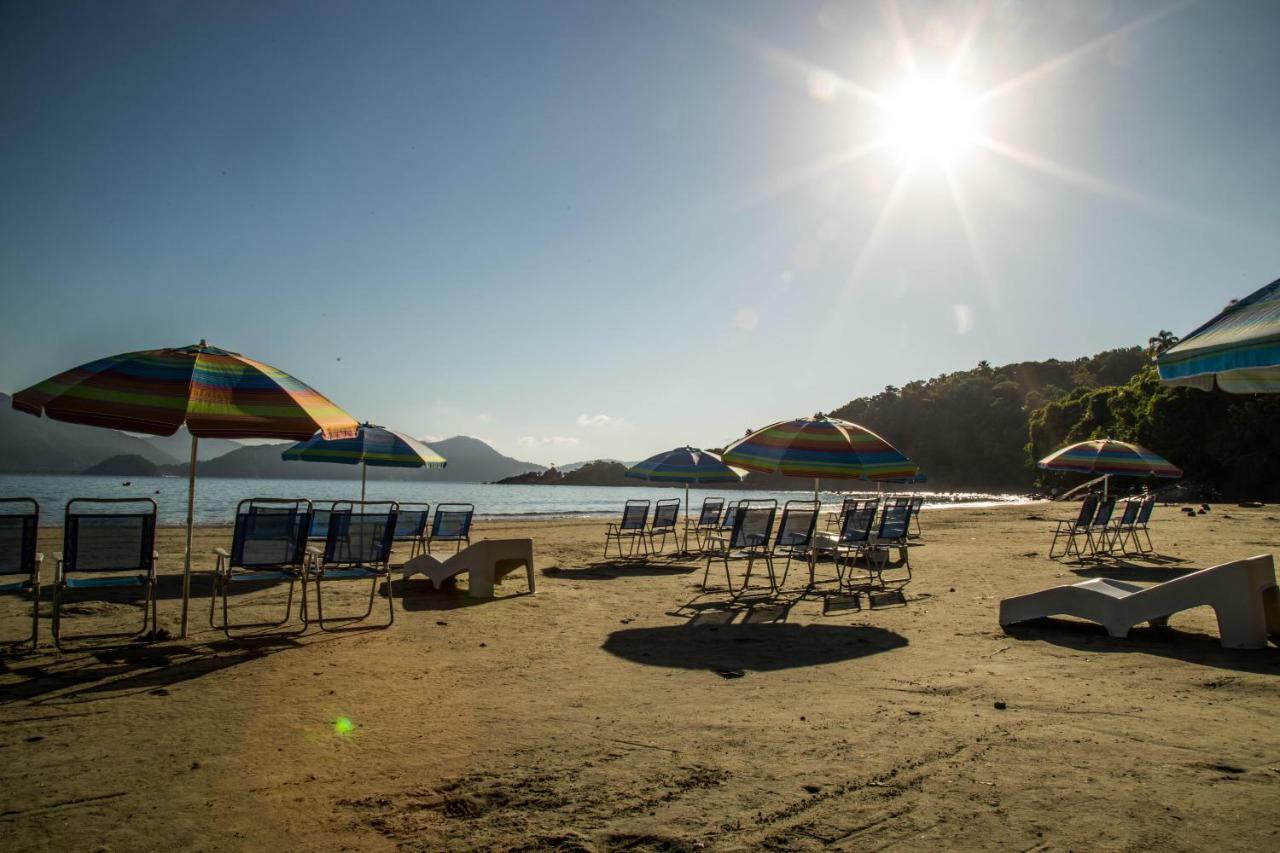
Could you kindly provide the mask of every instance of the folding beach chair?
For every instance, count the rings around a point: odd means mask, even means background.
[[[863,499],[851,497],[845,497],[842,502],[838,513],[829,513],[827,517],[826,526],[826,530],[840,530],[843,526],[845,517],[847,513],[858,507]]]
[[[333,501],[325,501],[321,502],[311,502],[311,514],[306,538],[310,541],[323,543],[327,535],[328,522],[333,507],[337,502]]]
[[[316,587],[317,623],[322,630],[330,630],[325,622],[355,623],[368,618],[372,612],[379,581],[385,579],[389,613],[388,628],[394,621],[394,605],[392,580],[389,563],[393,545],[398,513],[396,501],[376,502],[369,501],[336,505],[329,522],[328,533],[323,551],[310,548],[311,563],[308,572]],[[356,616],[331,616],[326,619],[323,608],[323,587],[325,582],[337,580],[367,580],[372,581],[366,613]]]
[[[396,527],[394,537],[394,542],[411,542],[408,559],[426,551],[427,543],[427,526],[430,515],[430,503],[399,503]]]
[[[768,570],[771,588],[777,590],[772,562],[770,538],[777,507],[775,500],[752,500],[739,502],[733,515],[732,527],[728,535],[713,535],[710,539],[707,567],[704,571],[703,589],[706,588],[711,562],[717,558],[724,563],[729,594],[734,594],[729,569],[729,560],[744,559],[748,561],[747,572],[739,592],[744,592],[748,589],[752,568],[756,559],[764,559]]]
[[[625,504],[621,522],[610,522],[606,530],[604,556],[608,557],[608,547],[611,539],[615,541],[620,559],[624,558],[621,542],[624,537],[631,540],[628,556],[634,556],[638,544],[643,548],[645,544],[646,525],[651,502],[647,500],[628,500]]]
[[[879,499],[856,500],[843,516],[841,528],[837,539],[834,544],[833,553],[837,569],[838,582],[841,587],[845,586],[847,579],[851,587],[853,563],[859,557],[869,560],[868,554],[874,525],[879,507]],[[868,573],[868,585],[872,581],[873,575],[869,568]],[[846,571],[850,574],[846,580]]]
[[[228,638],[233,638],[232,629],[279,628],[290,622],[295,582],[302,581],[302,631],[306,628],[306,575],[307,539],[314,529],[312,504],[306,499],[251,498],[240,501],[236,510],[231,549],[215,548],[216,561],[210,603],[209,623],[212,628],[223,631]],[[234,585],[240,583],[275,583],[288,582],[288,594],[285,614],[280,621],[231,624],[229,610],[229,596]],[[221,597],[222,623],[215,622],[216,605]],[[327,533],[332,507],[324,509],[324,526]]]
[[[1113,497],[1100,501],[1093,519],[1085,530],[1086,538],[1086,546],[1090,552],[1090,556],[1096,558],[1103,554],[1109,553],[1110,522],[1117,502],[1116,498]]]
[[[1108,551],[1115,552],[1119,548],[1122,554],[1131,554],[1126,543],[1136,535],[1134,527],[1141,507],[1141,501],[1133,500],[1123,501],[1123,510],[1120,518],[1112,521]]]
[[[1087,539],[1087,529],[1093,518],[1100,498],[1096,495],[1090,494],[1083,499],[1077,519],[1069,521],[1061,520],[1057,521],[1049,553],[1051,559],[1068,556],[1074,553],[1077,558],[1082,558],[1083,554],[1079,544],[1078,538]],[[1055,554],[1054,550],[1060,537],[1064,537],[1066,541],[1063,552]]]
[[[41,581],[40,572],[44,554],[36,551],[38,530],[39,504],[32,498],[0,498],[0,593],[30,593],[32,598],[32,626],[30,642],[33,649],[38,645],[39,598]]]
[[[678,538],[677,527],[681,499],[676,499],[659,500],[655,507],[651,524],[646,533],[650,554],[660,554],[669,534]],[[661,545],[655,546],[655,538],[662,536]]]
[[[705,538],[709,534],[719,529],[721,516],[725,503],[724,498],[705,498],[702,505],[694,532],[695,537],[700,549],[704,547]]]
[[[63,551],[54,555],[55,569],[53,597],[52,632],[55,645],[61,650],[61,606],[66,593],[73,590],[140,587],[144,590],[143,621],[138,637],[145,636],[149,625],[153,635],[156,624],[155,580],[156,576],[155,528],[157,508],[154,500],[129,498],[101,499],[76,498],[68,502],[65,509]],[[120,511],[130,506],[133,511]]]
[[[885,507],[866,551],[870,571],[881,586],[885,585],[883,573],[887,567],[890,549],[897,547],[902,565],[906,571],[906,577],[901,582],[905,584],[911,580],[912,572],[909,557],[910,544],[907,537],[913,508],[910,499],[890,499]]]
[[[1135,544],[1138,544],[1137,532],[1141,532],[1146,540],[1146,547],[1144,548],[1139,544],[1139,553],[1154,553],[1154,547],[1149,534],[1149,524],[1156,502],[1156,497],[1150,496],[1143,500],[1134,525],[1134,536]]]
[[[912,520],[915,526],[915,536],[918,537],[922,535],[922,531],[919,520],[919,516],[924,502],[924,497],[918,495],[910,497],[911,507],[911,514]]]
[[[432,543],[439,541],[452,541],[456,543],[455,552],[461,549],[463,541],[470,545],[470,528],[474,514],[474,505],[469,503],[443,503],[437,505],[436,510],[431,522],[430,532],[427,536],[426,545],[427,553],[431,552]]]
[[[782,577],[776,586],[780,588],[785,585],[789,570],[791,560],[797,556],[807,561],[813,546],[817,519],[821,503],[810,500],[791,500],[785,504],[772,549],[773,556],[785,555],[787,559]]]

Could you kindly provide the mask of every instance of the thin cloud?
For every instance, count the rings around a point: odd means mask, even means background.
[[[572,446],[580,443],[578,438],[570,436],[550,436],[546,437],[524,436],[517,440],[518,445],[524,447],[533,447],[542,445],[565,446]]]
[[[594,415],[582,414],[577,417],[578,426],[587,427],[616,425],[622,423],[622,418],[618,417],[612,417],[606,414],[598,414]]]

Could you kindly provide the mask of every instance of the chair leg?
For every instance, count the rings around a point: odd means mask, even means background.
[[[35,650],[38,646],[38,627],[40,595],[40,581],[38,573],[33,575],[32,582],[32,596],[33,600],[32,611],[32,632],[31,641],[32,649]]]
[[[54,588],[54,594],[53,609],[51,623],[51,632],[55,647],[60,653],[62,650],[60,639],[60,615],[63,586],[62,581],[56,581]]]

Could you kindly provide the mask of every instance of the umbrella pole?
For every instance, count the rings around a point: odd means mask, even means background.
[[[366,491],[366,486],[367,466],[364,460],[362,458],[361,465],[361,471],[362,475],[361,484],[361,503],[365,503]]]
[[[810,574],[809,587],[811,588],[815,585],[816,563],[816,543],[811,537],[809,552],[809,576]],[[815,510],[814,531],[816,536],[817,519],[820,513],[819,491],[820,483],[820,478],[814,477],[814,501],[816,505]]]
[[[193,434],[191,438],[191,448],[189,464],[189,488],[186,524],[186,542],[182,591],[183,598],[182,603],[180,637],[186,639],[188,631],[188,616],[190,589],[190,577],[191,569],[195,490],[198,438]],[[157,629],[153,624],[153,632]]]

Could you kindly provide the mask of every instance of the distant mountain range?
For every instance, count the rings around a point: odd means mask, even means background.
[[[64,423],[13,410],[10,395],[0,393],[0,473],[39,473],[76,474],[111,457],[123,455],[136,455],[156,465],[174,464],[179,460],[150,441],[113,430]]]
[[[10,395],[0,393],[0,473],[107,474],[114,476],[146,476],[161,472],[185,477],[190,450],[190,434],[184,428],[171,437],[137,437],[119,431],[65,423],[13,410]],[[310,479],[359,479],[360,467],[352,465],[282,461],[281,454],[291,443],[247,445],[224,439],[199,440],[197,474],[202,477]],[[368,468],[369,480],[468,482],[490,482],[521,473],[544,470],[543,466],[507,457],[477,438],[458,435],[429,445],[449,462],[444,469]]]

